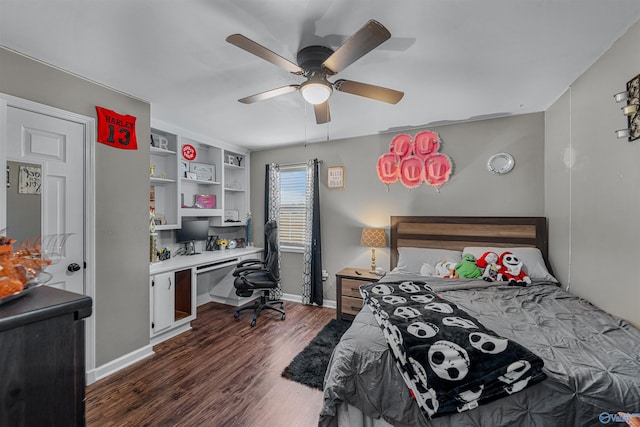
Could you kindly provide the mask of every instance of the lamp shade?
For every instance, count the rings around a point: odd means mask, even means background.
[[[384,229],[378,228],[363,228],[361,238],[361,246],[372,247],[370,248],[381,247],[386,247],[386,234]]]
[[[330,84],[325,80],[319,79],[310,79],[301,85],[299,89],[301,93],[303,98],[309,103],[315,105],[321,104],[327,101],[332,93],[332,88]]]

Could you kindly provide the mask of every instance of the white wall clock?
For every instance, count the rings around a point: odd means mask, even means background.
[[[503,175],[509,173],[513,168],[515,164],[515,160],[510,154],[506,153],[497,153],[490,157],[487,163],[487,169],[491,172],[498,175]]]

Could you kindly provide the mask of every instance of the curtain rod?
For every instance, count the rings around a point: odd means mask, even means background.
[[[307,162],[298,162],[296,163],[286,163],[281,164],[277,163],[275,164],[279,167],[289,167],[306,166]],[[323,162],[322,160],[318,160],[318,163],[322,164]],[[316,160],[318,159],[313,159]]]

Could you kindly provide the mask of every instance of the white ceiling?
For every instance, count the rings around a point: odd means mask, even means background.
[[[640,17],[640,0],[273,0],[0,0],[0,44],[61,68],[150,102],[152,117],[209,137],[255,149],[405,130],[430,125],[545,110]],[[406,96],[395,106],[335,91],[330,100],[332,122],[317,126],[313,110],[296,92],[247,106],[236,101],[240,98],[291,83],[300,83],[304,80],[224,41],[229,34],[240,33],[294,62],[298,49],[315,43],[335,48],[370,19],[378,20],[390,30],[392,38],[336,76],[404,91]]]

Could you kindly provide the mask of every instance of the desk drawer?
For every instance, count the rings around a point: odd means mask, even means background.
[[[360,298],[355,298],[347,296],[343,296],[341,300],[342,308],[342,313],[355,316],[361,309],[363,305],[363,300]]]
[[[359,291],[359,286],[366,284],[371,282],[365,281],[346,278],[342,278],[342,295],[357,298],[361,298],[361,295]]]

